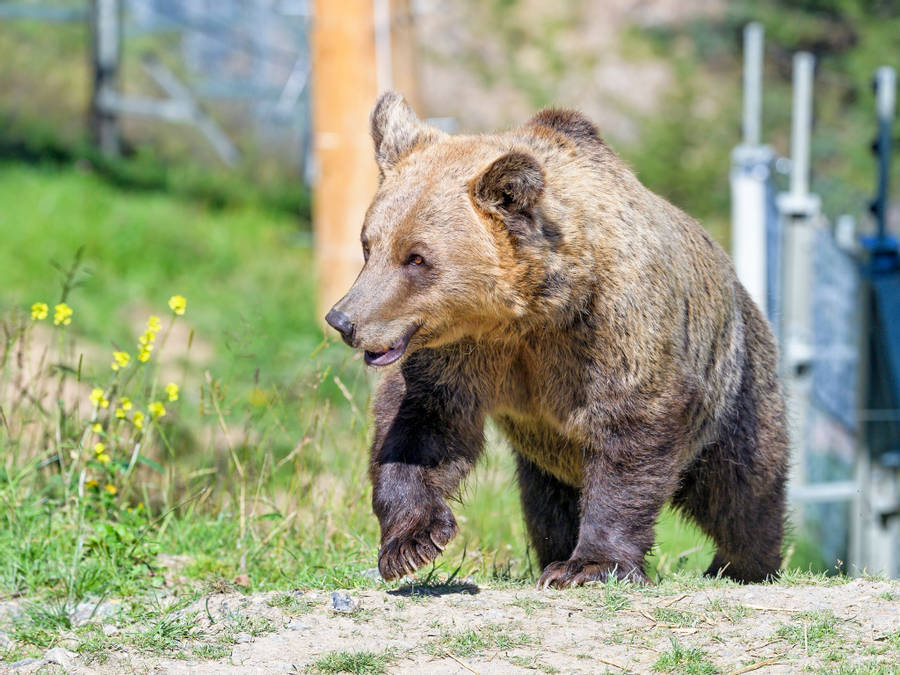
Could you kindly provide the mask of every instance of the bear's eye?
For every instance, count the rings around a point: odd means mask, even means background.
[[[407,265],[419,266],[424,264],[424,259],[421,255],[417,254],[411,254],[407,260]]]
[[[370,247],[368,243],[364,242],[362,245],[363,249],[364,260],[367,261],[369,257],[370,253]]]

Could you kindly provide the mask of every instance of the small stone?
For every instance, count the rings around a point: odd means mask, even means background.
[[[290,630],[307,630],[311,627],[309,625],[298,619],[293,619],[285,624],[285,629]]]
[[[236,576],[233,580],[234,586],[244,587],[248,587],[250,584],[250,578],[248,574],[244,573]]]
[[[9,665],[10,668],[14,669],[27,666],[39,662],[40,660],[36,658],[26,658],[18,661],[14,662]]]
[[[359,576],[367,580],[380,583],[384,581],[377,567],[372,567],[374,568],[369,568],[361,572]]]
[[[13,643],[11,639],[6,632],[0,631],[0,648],[5,649],[10,649]]]
[[[72,623],[77,626],[91,620],[108,619],[113,617],[120,609],[120,602],[116,600],[98,603],[97,601],[87,600],[78,604],[75,608],[72,614]]]
[[[332,607],[334,611],[342,613],[351,613],[357,609],[357,604],[351,596],[342,592],[335,591],[331,593]]]
[[[48,650],[44,655],[44,659],[47,663],[61,665],[65,670],[70,670],[74,668],[75,664],[74,660],[77,654],[61,647],[57,647]]]
[[[248,633],[237,633],[234,638],[234,642],[237,644],[245,644],[251,642],[252,636]]]
[[[111,637],[116,635],[120,632],[118,628],[114,625],[110,624],[103,624],[102,631],[106,637]]]
[[[486,618],[493,621],[499,621],[505,619],[506,615],[501,610],[495,609],[491,609],[486,612]]]

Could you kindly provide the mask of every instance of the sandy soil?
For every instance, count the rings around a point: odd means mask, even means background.
[[[351,611],[338,612],[331,592],[317,591],[247,595],[232,592],[207,596],[178,612],[195,627],[170,656],[151,653],[125,641],[107,653],[105,664],[60,648],[50,658],[21,665],[12,672],[47,672],[48,666],[76,673],[276,673],[341,668],[339,661],[322,666],[329,654],[365,651],[375,654],[376,667],[395,673],[511,673],[533,671],[579,673],[644,673],[655,669],[672,672],[785,673],[807,670],[829,672],[857,667],[859,672],[900,672],[900,581],[859,579],[838,585],[805,585],[715,586],[697,589],[664,587],[641,589],[617,586],[600,586],[572,591],[541,591],[525,588],[506,589],[462,584],[449,588],[349,591]],[[220,650],[218,659],[208,661],[196,656],[203,645]],[[133,635],[147,627],[121,625],[121,635]]]

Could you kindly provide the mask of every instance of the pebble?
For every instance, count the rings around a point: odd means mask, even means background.
[[[109,624],[103,624],[102,631],[106,637],[111,637],[119,634],[119,629],[115,625]]]
[[[36,658],[26,658],[9,664],[10,668],[14,669],[30,665],[39,662],[40,660]]]
[[[252,636],[248,633],[237,633],[234,638],[234,642],[237,644],[245,644],[251,642]]]
[[[0,648],[4,649],[8,649],[12,647],[12,640],[6,632],[0,631]]]
[[[90,620],[108,619],[114,616],[119,611],[121,602],[115,601],[101,602],[98,607],[97,601],[85,600],[78,604],[72,614],[72,623],[77,626]]]
[[[61,647],[57,647],[47,650],[44,654],[44,659],[47,663],[60,665],[62,667],[66,670],[70,670],[74,668],[75,664],[74,660],[77,654]]]
[[[331,593],[332,607],[334,611],[342,613],[351,613],[357,609],[357,604],[351,596],[342,592],[335,591]]]
[[[288,630],[306,630],[310,628],[310,626],[302,621],[298,619],[293,619],[285,624],[284,627]]]

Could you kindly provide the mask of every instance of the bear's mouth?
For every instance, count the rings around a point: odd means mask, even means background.
[[[366,350],[364,354],[364,359],[367,364],[375,366],[385,366],[395,362],[404,354],[412,337],[419,328],[419,325],[414,325],[405,335],[386,349],[382,351],[372,351]]]

